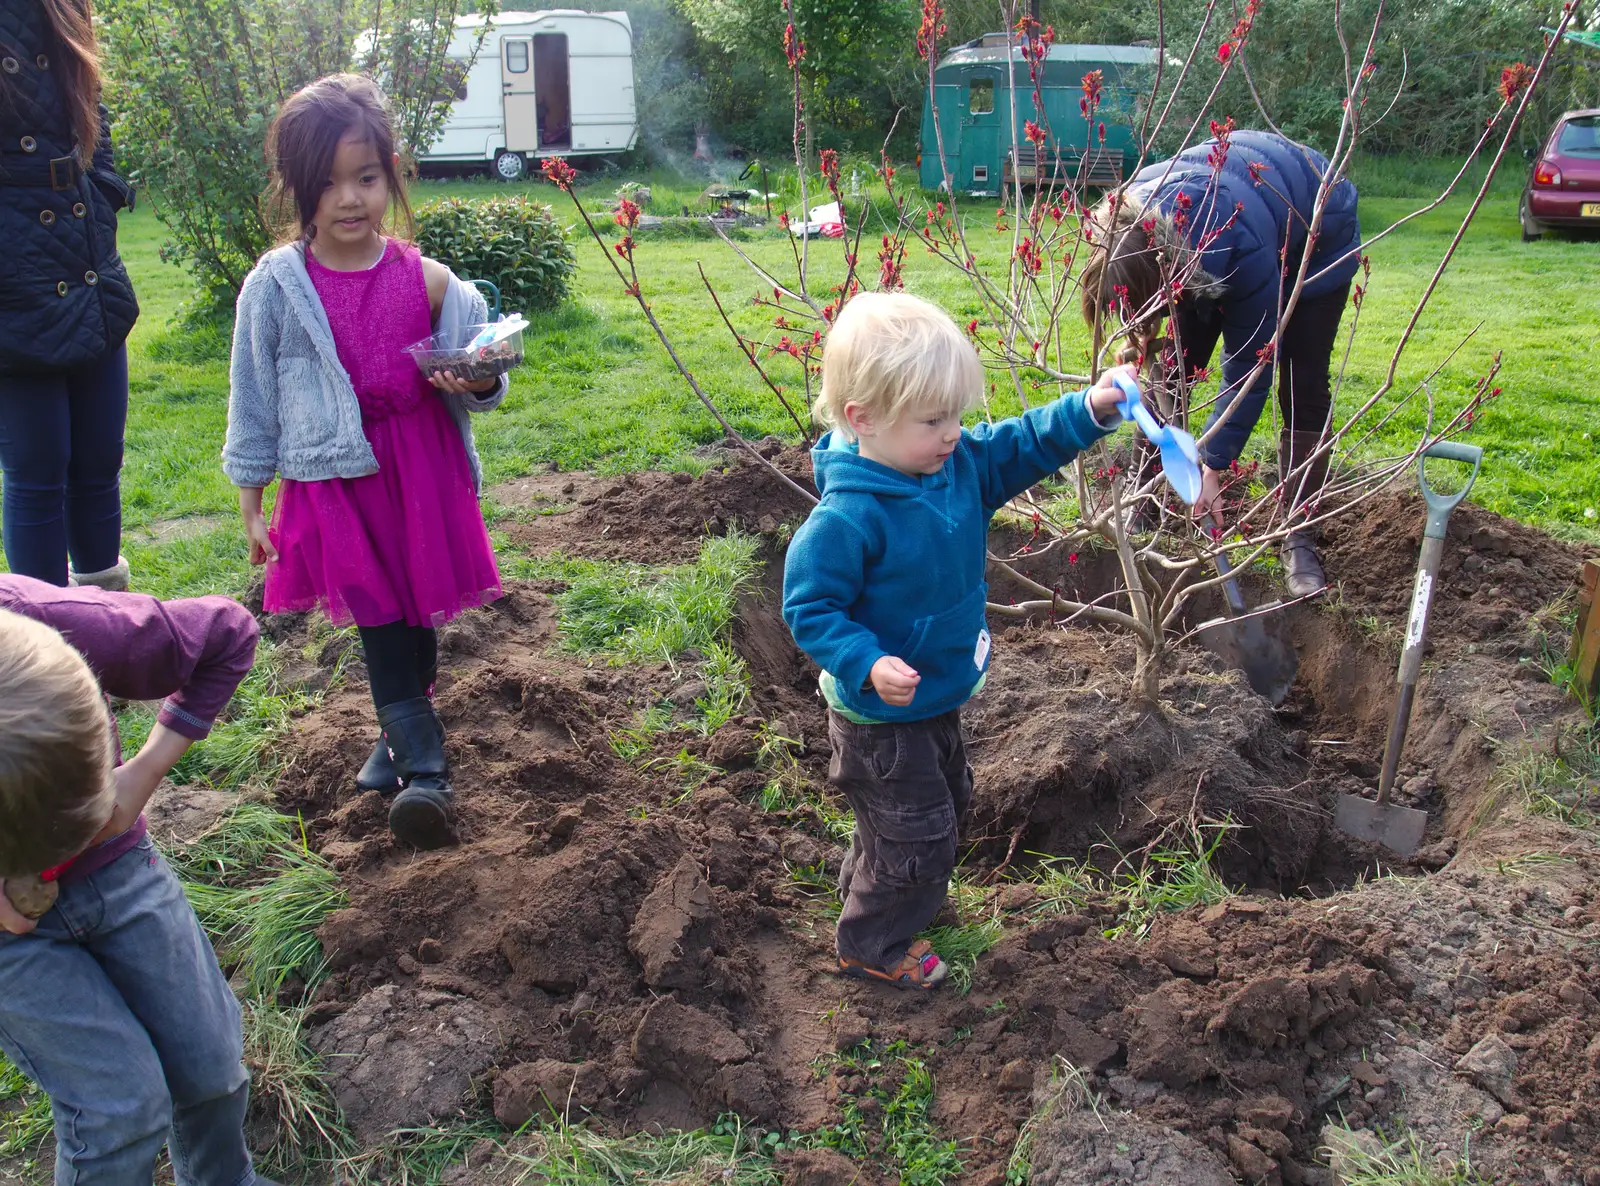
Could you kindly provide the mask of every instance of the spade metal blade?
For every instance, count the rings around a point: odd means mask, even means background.
[[[1197,627],[1197,636],[1200,642],[1228,666],[1244,673],[1251,688],[1275,707],[1282,704],[1293,684],[1298,668],[1298,657],[1292,645],[1269,631],[1263,618],[1258,615],[1235,619],[1221,618]]]
[[[1428,820],[1426,812],[1389,803],[1383,803],[1355,795],[1343,794],[1338,801],[1334,822],[1337,829],[1356,838],[1381,845],[1403,856],[1411,856],[1421,844]]]

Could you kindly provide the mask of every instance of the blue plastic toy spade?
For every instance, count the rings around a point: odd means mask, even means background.
[[[1125,397],[1116,407],[1124,419],[1134,421],[1150,442],[1158,448],[1163,471],[1170,486],[1184,503],[1192,505],[1200,495],[1201,479],[1198,450],[1194,437],[1186,431],[1161,423],[1143,406],[1141,394],[1137,382],[1120,373],[1112,377],[1114,382]]]

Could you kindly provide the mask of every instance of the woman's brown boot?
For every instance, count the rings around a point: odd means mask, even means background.
[[[1329,451],[1317,452],[1323,438],[1320,433],[1285,430],[1280,431],[1278,453],[1280,480],[1285,486],[1284,510],[1293,519],[1313,516],[1327,479],[1329,468]],[[1282,542],[1280,555],[1286,571],[1286,585],[1291,596],[1298,598],[1312,595],[1326,589],[1327,581],[1316,542],[1318,533],[1314,527],[1298,527]]]

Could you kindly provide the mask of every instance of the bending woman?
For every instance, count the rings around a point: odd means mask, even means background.
[[[1315,506],[1328,475],[1328,452],[1319,448],[1326,439],[1331,413],[1330,359],[1358,260],[1357,192],[1351,181],[1341,179],[1328,196],[1300,297],[1284,328],[1276,352],[1247,391],[1239,391],[1279,327],[1280,311],[1297,275],[1327,159],[1312,149],[1274,133],[1232,132],[1220,170],[1210,162],[1219,142],[1211,140],[1137,173],[1114,212],[1105,201],[1094,211],[1094,249],[1083,273],[1082,312],[1087,322],[1120,320],[1117,310],[1154,308],[1165,275],[1183,278],[1172,330],[1191,384],[1209,366],[1219,338],[1223,344],[1221,391],[1205,428],[1222,425],[1202,446],[1202,494],[1194,509],[1200,516],[1219,508],[1220,476],[1238,458],[1261,415],[1275,374],[1282,421],[1278,444],[1279,481],[1290,480],[1285,512]],[[1307,596],[1327,586],[1313,531],[1301,528],[1284,539],[1282,554],[1291,595]],[[1152,341],[1164,308],[1135,330],[1139,338]]]

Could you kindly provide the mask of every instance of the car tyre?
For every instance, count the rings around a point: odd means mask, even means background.
[[[1521,237],[1523,242],[1532,242],[1540,239],[1544,232],[1544,226],[1531,215],[1528,197],[1525,191],[1519,203],[1519,220],[1521,228]]]
[[[527,173],[527,161],[521,153],[502,149],[495,157],[492,164],[492,172],[497,180],[510,183],[521,180]]]

